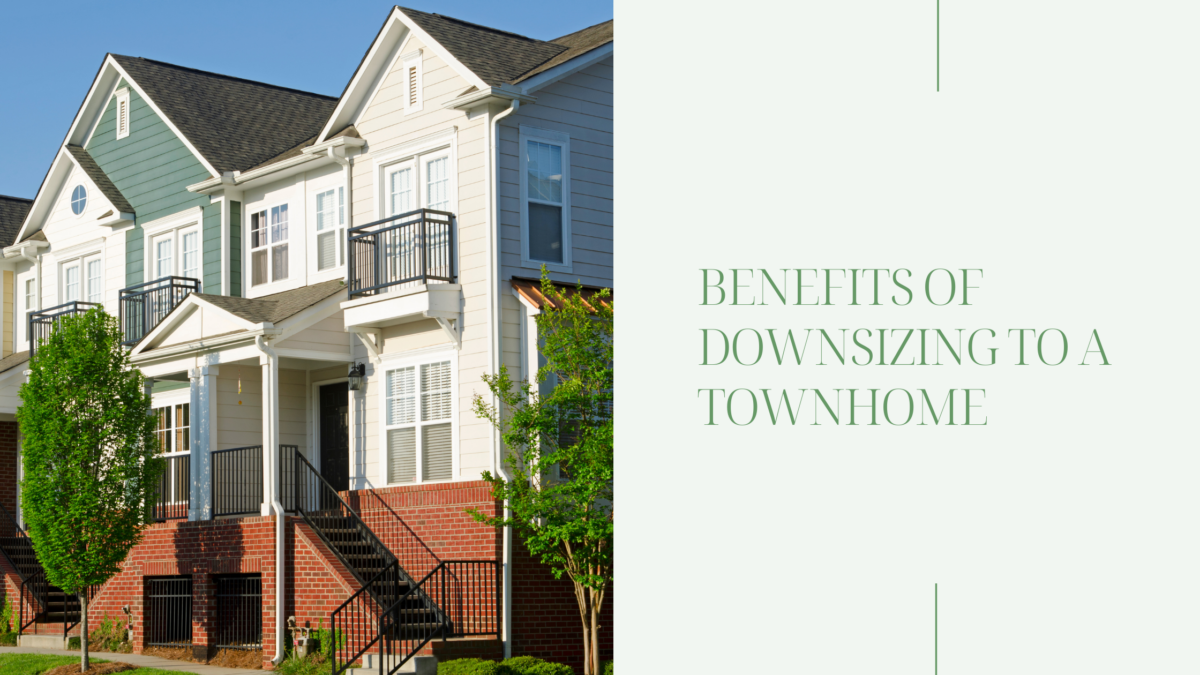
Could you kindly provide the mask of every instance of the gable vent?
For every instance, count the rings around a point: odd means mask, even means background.
[[[414,66],[408,68],[409,106],[416,106],[418,94],[417,77],[417,68]]]
[[[129,136],[129,91],[124,89],[117,93],[116,100],[116,138],[121,139]]]

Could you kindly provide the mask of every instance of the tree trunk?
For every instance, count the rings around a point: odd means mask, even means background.
[[[599,624],[599,611],[597,593],[596,589],[589,589],[590,599],[590,609],[591,631],[592,632],[591,643],[592,654],[590,655],[590,659],[594,675],[602,675],[600,663]]]
[[[87,601],[87,589],[85,588],[79,595],[81,616],[80,620],[81,664],[81,672],[86,672],[89,668],[88,635],[88,629],[87,614],[88,610]],[[65,612],[62,619],[67,620]]]

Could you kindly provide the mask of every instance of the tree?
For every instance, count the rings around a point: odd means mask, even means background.
[[[163,461],[155,457],[155,425],[141,373],[130,365],[128,351],[121,346],[122,334],[117,320],[98,308],[60,320],[45,343],[38,345],[30,366],[31,373],[20,391],[22,403],[16,414],[23,439],[24,478],[21,484],[22,506],[30,537],[49,583],[81,598],[81,668],[88,670],[87,589],[111,579],[150,521],[147,505],[154,503]]]
[[[573,584],[583,628],[586,675],[600,674],[599,619],[613,567],[613,304],[609,289],[586,294],[582,287],[563,290],[551,283],[543,267],[540,291],[551,301],[536,318],[544,363],[533,381],[512,381],[506,367],[482,378],[498,402],[497,406],[476,393],[473,403],[475,413],[498,427],[506,450],[507,479],[484,472],[483,479],[490,484],[495,499],[506,501],[506,511],[501,517],[491,517],[472,509],[468,511],[476,520],[497,527],[510,526],[521,537],[530,553],[549,566],[556,579],[566,574]]]

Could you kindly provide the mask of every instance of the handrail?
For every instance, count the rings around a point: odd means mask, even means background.
[[[23,580],[19,588],[18,601],[19,607],[18,635],[22,633],[24,629],[36,622],[38,613],[35,607],[29,622],[25,622],[25,601],[26,587],[33,601],[44,613],[47,608],[47,598],[48,584],[43,568]]]
[[[32,542],[24,528],[20,525],[7,509],[0,503],[0,512],[2,512],[7,523],[12,526],[14,532],[13,537],[24,540],[28,546],[32,549]],[[27,577],[16,563],[9,555],[5,547],[0,547],[0,553],[8,563],[10,567],[16,571],[22,580]],[[3,521],[0,519],[0,526],[3,526]]]
[[[379,603],[371,589],[384,583],[387,578],[395,576],[399,563],[394,561],[386,566],[330,614],[330,645],[321,645],[322,649],[328,647],[334,675],[338,675],[346,670],[380,639],[380,635],[377,631],[363,630],[371,619],[378,621]],[[354,651],[351,655],[342,659],[342,666],[338,667],[338,652],[347,653],[347,646]],[[374,637],[369,642],[361,643],[373,633]]]
[[[341,497],[338,493],[297,449],[295,458],[319,481],[318,485],[324,487],[327,494],[319,495],[318,510],[324,510],[322,497],[330,495],[337,501],[332,507],[340,506],[343,514],[352,518],[359,532],[373,549],[388,562],[399,562],[387,547],[383,545],[361,518]],[[337,554],[337,547],[327,539],[321,527],[313,522],[303,504],[309,503],[307,499],[302,499],[300,494],[302,481],[298,479],[295,483],[295,504],[298,511],[308,524],[325,540],[327,545]],[[360,583],[366,583],[361,574],[353,564],[343,559],[342,561],[359,579]]]
[[[28,319],[28,331],[30,356],[33,357],[38,343],[48,338],[50,330],[62,317],[86,312],[93,308],[102,308],[102,304],[78,301],[71,301],[50,308],[30,313]],[[46,327],[46,331],[34,331],[35,325]]]
[[[120,324],[123,335],[123,345],[129,346],[135,345],[192,293],[200,293],[203,283],[198,279],[179,276],[165,276],[157,279],[121,289],[119,293],[119,306]]]
[[[454,213],[429,209],[418,209],[347,229],[349,297],[374,295],[393,287],[419,282],[427,284],[431,281],[452,283],[456,280],[455,219]]]
[[[213,517],[259,513],[263,499],[263,479],[262,444],[213,451],[210,465],[212,474],[211,490]],[[295,468],[289,465],[289,459],[299,450],[297,445],[279,444],[279,451],[281,470],[281,483],[285,488],[280,500],[289,512],[295,508],[288,505],[286,486],[295,482]]]
[[[422,587],[440,572],[444,595],[446,563],[442,563],[423,578],[380,615],[379,636],[381,640],[380,651],[380,675],[391,675],[396,672],[426,644],[439,635],[448,638],[451,631],[448,620],[444,615],[435,624],[423,623],[412,623],[403,621],[402,615],[414,599],[428,598],[428,594]],[[393,643],[399,643],[400,650],[392,650]]]

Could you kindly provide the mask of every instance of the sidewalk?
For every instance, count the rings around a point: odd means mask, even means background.
[[[135,666],[192,673],[199,675],[263,675],[269,671],[227,668],[166,659],[138,654],[124,654],[90,651],[88,657],[110,661],[126,662]],[[29,647],[0,647],[0,655],[14,653],[40,654],[62,656],[74,656],[78,658],[81,653],[77,650],[63,650]]]

